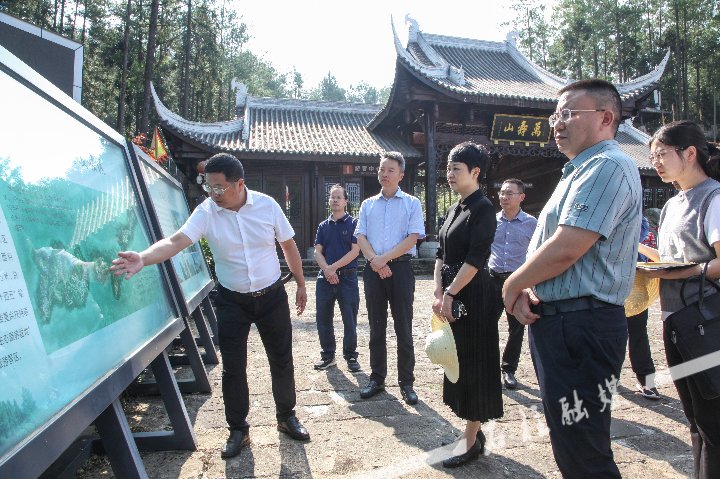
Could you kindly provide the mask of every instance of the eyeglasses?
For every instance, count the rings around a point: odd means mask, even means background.
[[[657,162],[662,162],[664,155],[669,151],[665,150],[660,150],[650,154],[648,158],[652,165],[653,164]],[[674,150],[677,152],[684,150],[688,148],[675,148]]]
[[[330,196],[330,200],[334,200],[341,201],[345,199],[344,196]]]
[[[559,111],[550,116],[548,120],[549,120],[550,127],[554,127],[558,122],[566,122],[570,120],[573,112],[603,112],[607,109],[583,110],[573,110],[565,108]]]
[[[223,195],[225,191],[232,187],[232,184],[224,189],[211,187],[206,183],[202,184],[202,189],[209,194],[213,194],[213,193],[219,196]]]
[[[498,194],[499,197],[501,197],[511,198],[515,195],[519,195],[523,193],[508,192],[504,191],[500,191]]]

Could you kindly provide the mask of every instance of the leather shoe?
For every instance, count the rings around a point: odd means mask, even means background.
[[[292,438],[296,440],[302,441],[306,441],[310,439],[310,436],[307,430],[299,421],[295,416],[291,416],[284,422],[278,423],[277,430],[288,435]]]
[[[405,386],[401,386],[401,394],[403,398],[408,405],[414,405],[418,403],[418,397],[410,384]]]
[[[371,397],[380,391],[385,389],[385,384],[379,384],[376,380],[371,380],[365,388],[360,391],[360,397],[364,399]]]
[[[481,429],[479,429],[476,435],[477,441],[479,441],[481,445],[481,453],[484,452],[484,447],[486,440],[486,438],[484,434]],[[446,446],[451,444],[457,441],[460,438],[455,438],[457,439],[453,439],[441,442],[441,446]]]
[[[480,455],[484,448],[484,447],[479,440],[476,440],[472,447],[465,453],[461,455],[457,456],[453,456],[443,461],[443,466],[447,468],[451,468],[458,467],[476,458]]]
[[[512,372],[507,371],[503,371],[502,375],[506,388],[511,389],[515,389],[517,386],[517,380]]]
[[[228,439],[221,449],[221,458],[228,458],[236,456],[241,452],[242,448],[250,444],[250,440],[249,433],[239,430],[232,430]]]

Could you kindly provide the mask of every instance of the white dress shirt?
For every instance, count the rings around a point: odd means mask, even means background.
[[[180,230],[194,242],[202,238],[206,239],[214,258],[216,275],[220,283],[228,289],[238,292],[247,292],[258,291],[271,285],[279,279],[281,274],[279,261],[276,250],[275,241],[283,242],[293,238],[294,232],[283,212],[275,200],[264,194],[244,188],[247,194],[246,204],[237,212],[220,207],[212,199],[208,198],[196,208]]]

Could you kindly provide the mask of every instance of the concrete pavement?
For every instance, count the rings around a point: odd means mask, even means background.
[[[369,376],[368,340],[369,326],[362,291],[358,333],[361,373],[350,374],[343,359],[338,356],[338,366],[325,371],[314,371],[312,364],[319,359],[320,348],[314,318],[314,279],[308,278],[309,305],[302,317],[293,317],[297,415],[312,435],[311,442],[299,443],[276,431],[275,412],[269,384],[269,369],[263,348],[255,329],[250,332],[248,366],[251,398],[250,433],[253,443],[238,456],[228,460],[220,458],[220,448],[227,438],[220,385],[221,366],[207,366],[213,387],[212,394],[191,394],[183,396],[199,442],[198,450],[141,454],[150,478],[394,478],[441,478],[448,477],[527,478],[560,477],[552,453],[526,337],[517,377],[520,383],[517,390],[504,390],[504,418],[482,425],[488,440],[487,454],[459,469],[445,470],[439,462],[450,454],[440,449],[440,442],[458,435],[465,425],[442,402],[442,369],[430,363],[423,351],[426,337],[430,330],[430,308],[433,286],[431,277],[419,277],[416,286],[414,332],[416,348],[416,390],[421,400],[417,406],[408,406],[402,401],[396,378],[395,336],[390,323],[388,327],[389,368],[386,391],[364,401],[358,394]],[[653,402],[635,392],[635,378],[626,359],[617,396],[613,405],[613,452],[624,478],[684,478],[692,474],[692,458],[688,426],[672,382],[659,388],[663,399]],[[160,398],[127,398],[124,407],[133,431],[171,429]],[[649,330],[653,355],[658,371],[666,367],[658,302],[651,307]],[[105,456],[92,458],[78,476],[87,479],[114,477]],[[507,336],[507,323],[503,317],[499,324],[502,350]],[[341,346],[342,324],[336,307],[336,335]],[[295,283],[288,283],[288,296],[294,299]],[[179,369],[178,378],[189,373]]]

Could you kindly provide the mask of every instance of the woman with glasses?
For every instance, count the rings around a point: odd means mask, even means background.
[[[700,275],[703,263],[709,263],[707,277],[720,278],[720,181],[720,151],[715,144],[708,143],[700,127],[691,121],[679,121],[665,125],[657,131],[650,141],[650,160],[664,182],[674,182],[681,191],[667,202],[661,213],[658,234],[658,250],[640,244],[640,252],[657,262],[690,262],[699,264],[691,267],[657,271],[637,271],[641,275],[660,278],[660,300],[663,320],[673,313],[683,308],[680,291],[683,280],[691,275]],[[720,477],[720,399],[704,399],[691,376],[674,381],[690,427],[694,461],[695,478],[707,479]],[[664,327],[664,343],[669,367],[683,363],[683,359],[671,338],[669,328]],[[698,300],[699,282],[695,281],[686,285],[685,294],[688,304]]]
[[[485,437],[481,430],[481,423],[503,416],[502,386],[498,366],[500,361],[498,323],[495,314],[494,285],[484,266],[489,256],[496,229],[496,218],[493,205],[480,188],[480,183],[490,164],[489,155],[483,147],[467,142],[455,147],[448,156],[447,180],[451,188],[460,194],[461,200],[448,209],[440,234],[435,271],[434,312],[450,324],[455,340],[459,363],[459,379],[454,384],[444,375],[443,400],[460,418],[467,420],[464,433],[460,438],[442,445],[454,444],[453,455],[442,463],[446,467],[457,467],[477,457],[484,451]],[[458,318],[452,317],[453,304],[456,300],[464,304],[467,314]]]

